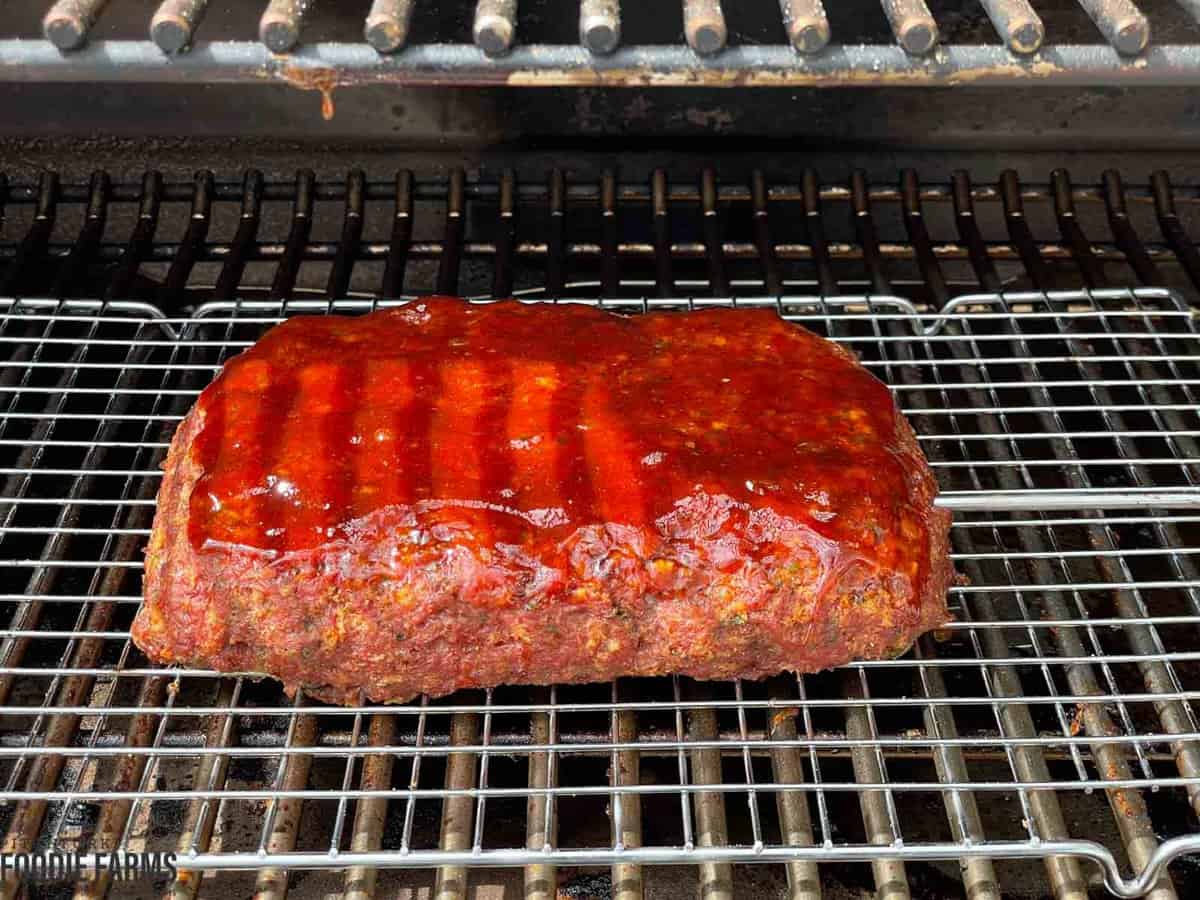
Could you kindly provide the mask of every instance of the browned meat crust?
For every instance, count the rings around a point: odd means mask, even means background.
[[[355,320],[292,319],[228,366],[179,427],[169,452],[146,560],[145,601],[132,629],[135,642],[154,660],[268,674],[332,702],[393,701],[503,683],[590,682],[628,675],[680,673],[706,679],[765,676],[784,670],[815,671],[852,660],[899,655],[919,634],[947,620],[949,513],[932,506],[937,488],[912,431],[883,388],[842,349],[764,312],[713,311],[619,319],[582,307],[467,306],[444,298]],[[313,413],[295,372],[318,359],[368,364],[374,359],[429,360],[443,374],[417,445],[430,455],[429,464],[367,487],[327,496],[348,448],[363,437],[363,395],[339,404],[335,389]],[[237,460],[245,423],[226,414],[248,402],[262,430],[297,453],[288,429],[300,414],[317,416],[306,464],[287,469],[293,488],[318,505],[269,507],[262,498],[273,468]],[[536,419],[536,383],[524,381],[532,360],[551,376],[547,395],[602,383],[597,402],[576,400],[568,420]],[[413,391],[394,390],[394,421],[411,424],[423,384]],[[290,393],[239,384],[264,360],[268,388],[290,377]],[[508,367],[508,391],[494,398],[496,366]],[[471,360],[486,357],[488,378],[471,381]],[[741,396],[730,396],[721,379],[743,379]],[[564,471],[585,473],[579,484],[555,483]],[[565,429],[585,434],[578,443],[556,440]],[[373,400],[372,414],[392,402],[387,391]],[[292,410],[271,427],[274,403]],[[217,407],[222,429],[203,436]],[[237,504],[256,497],[253,517]],[[465,383],[447,386],[451,371]]]

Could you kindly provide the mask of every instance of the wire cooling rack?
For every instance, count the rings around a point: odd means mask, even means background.
[[[974,899],[999,896],[1004,875],[1018,865],[1057,896],[1082,898],[1098,876],[1115,895],[1185,896],[1195,877],[1168,862],[1200,850],[1200,731],[1193,706],[1200,693],[1200,402],[1200,339],[1194,312],[1166,290],[970,295],[932,312],[895,297],[738,299],[737,305],[775,305],[784,316],[850,346],[895,392],[940,480],[939,502],[954,509],[954,562],[969,581],[951,589],[952,624],[922,639],[907,656],[760,682],[697,683],[685,678],[623,679],[613,684],[482,690],[395,706],[329,707],[285,695],[274,681],[150,665],[128,640],[162,459],[173,427],[220,365],[288,314],[367,311],[370,302],[215,303],[173,318],[144,303],[21,300],[4,303],[0,323],[0,613],[0,813],[5,849],[176,851],[192,874],[179,890],[247,868],[267,896],[282,896],[289,869],[347,868],[347,884],[374,886],[380,869],[438,866],[437,890],[458,896],[478,866],[523,867],[527,896],[553,885],[555,867],[612,866],[613,884],[635,897],[650,866],[685,863],[714,898],[731,895],[735,862],[783,866],[798,897],[831,865],[868,862],[876,887],[902,897],[915,867],[955,859],[959,890]],[[605,301],[618,312],[731,301]],[[80,886],[85,895],[106,892],[104,878]]]

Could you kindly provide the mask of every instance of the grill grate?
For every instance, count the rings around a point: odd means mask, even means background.
[[[259,82],[268,77],[316,90],[363,82],[581,86],[896,84],[1051,82],[1075,85],[1083,83],[1182,84],[1192,82],[1199,67],[1195,6],[1157,0],[1047,0],[1034,7],[1026,0],[986,0],[979,4],[927,3],[923,0],[851,0],[825,8],[821,0],[798,0],[724,5],[718,0],[695,0],[644,8],[611,0],[582,0],[570,10],[543,0],[501,0],[422,5],[409,0],[380,0],[353,14],[338,6],[279,0],[207,10],[208,0],[162,0],[155,9],[106,8],[104,0],[59,0],[12,11],[0,45],[0,78],[12,80],[219,81]]]
[[[439,292],[481,297],[497,295],[639,297],[882,294],[937,308],[962,294],[1161,286],[1192,296],[1200,285],[1200,257],[1190,235],[1200,232],[1200,187],[1174,187],[1167,172],[1154,172],[1149,183],[1126,185],[1115,171],[1098,184],[1075,185],[1065,170],[1053,171],[1049,182],[1028,183],[1006,170],[996,182],[977,183],[961,171],[948,183],[923,183],[909,170],[891,184],[871,184],[859,173],[842,183],[822,183],[811,170],[773,179],[760,172],[723,182],[712,169],[687,179],[657,171],[641,183],[621,181],[611,172],[589,182],[568,180],[562,171],[520,177],[515,171],[469,181],[460,170],[443,177],[416,177],[409,171],[381,179],[354,172],[343,180],[320,180],[306,170],[289,180],[269,180],[252,170],[239,182],[200,172],[192,182],[169,181],[151,171],[138,183],[115,183],[100,171],[87,184],[63,183],[50,171],[35,184],[0,182],[0,296],[136,299],[173,312],[212,300],[394,297]]]
[[[885,895],[1083,897],[1099,875],[1119,895],[1190,896],[1198,877],[1179,854],[1200,851],[1200,726],[1197,722],[1200,518],[1200,333],[1180,294],[1135,283],[1188,281],[1187,240],[1167,200],[1187,210],[1197,198],[1156,179],[1165,244],[1139,239],[1156,193],[1148,188],[1072,187],[1061,174],[1047,187],[920,186],[908,175],[897,189],[752,182],[719,190],[711,174],[684,190],[656,175],[649,185],[466,183],[466,179],[273,183],[251,176],[243,188],[201,175],[194,189],[149,176],[138,185],[12,186],[0,279],[11,296],[0,319],[0,580],[0,790],[4,848],[181,850],[198,871],[176,891],[300,891],[303,867],[339,869],[331,890],[423,884],[450,898],[492,876],[484,867],[519,867],[527,896],[545,896],[560,880],[604,872],[622,897],[692,878],[715,898],[749,878],[789,879],[793,896],[875,886]],[[616,684],[472,692],[396,707],[329,708],[285,697],[274,682],[149,666],[128,641],[160,461],[173,426],[220,364],[286,314],[363,311],[397,294],[434,288],[504,294],[539,280],[554,293],[596,295],[617,311],[714,303],[764,304],[853,348],[892,389],[916,428],[955,516],[954,549],[965,583],[950,596],[957,621],[901,659],[758,683],[699,684],[686,679],[627,679]],[[1009,200],[1008,216],[983,212],[998,196]],[[86,895],[122,885],[85,884]]]

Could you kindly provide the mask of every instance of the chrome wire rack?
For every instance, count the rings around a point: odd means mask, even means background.
[[[956,508],[952,545],[963,581],[950,596],[955,620],[901,658],[763,682],[698,683],[682,678],[464,693],[397,706],[329,707],[284,695],[275,682],[149,665],[128,639],[162,456],[174,425],[221,363],[287,315],[317,312],[359,313],[380,304],[366,301],[212,301],[183,316],[127,301],[11,299],[0,318],[0,477],[4,628],[0,656],[0,812],[6,850],[51,846],[85,853],[176,850],[190,874],[174,890],[194,895],[205,879],[281,896],[303,869],[344,869],[346,891],[368,894],[398,869],[425,868],[439,897],[461,896],[486,867],[521,867],[527,897],[553,895],[556,873],[610,867],[613,891],[634,898],[665,864],[682,864],[709,897],[729,897],[750,862],[785,872],[794,897],[818,896],[823,870],[845,864],[889,898],[919,894],[930,882],[974,898],[997,897],[1016,866],[1045,893],[1081,899],[1098,877],[1116,895],[1186,896],[1198,886],[1191,865],[1168,863],[1200,850],[1200,727],[1192,704],[1200,697],[1200,403],[1200,338],[1194,312],[1165,289],[969,295],[935,311],[895,296],[605,300],[617,312],[729,302],[774,305],[787,318],[849,345],[896,393],[940,479],[941,501]],[[105,879],[80,884],[83,895],[104,894],[112,885]]]
[[[354,11],[342,4],[271,0],[256,4],[211,4],[206,0],[162,0],[151,9],[107,8],[106,0],[59,0],[7,11],[0,35],[0,80],[188,82],[205,81],[256,83],[277,80],[324,90],[361,83],[545,86],[725,86],[1057,83],[1078,85],[1195,83],[1200,67],[1196,4],[1164,0],[1056,0],[983,0],[979,3],[927,3],[923,0],[848,0],[827,6],[820,0],[769,0],[722,4],[720,0],[684,0],[671,4],[623,4],[616,0],[581,0],[573,5],[534,0],[482,0],[429,4],[408,0],[377,0]]]
[[[0,849],[178,851],[190,874],[170,888],[175,897],[339,893],[359,899],[414,888],[448,900],[491,885],[525,897],[668,896],[700,886],[714,900],[739,892],[836,897],[877,889],[883,897],[1084,898],[1103,880],[1118,895],[1193,896],[1200,887],[1200,734],[1193,705],[1200,691],[1199,343],[1194,309],[1200,264],[1192,239],[1200,193],[1156,171],[1148,183],[1075,183],[1060,169],[1049,180],[929,183],[906,171],[892,184],[821,182],[813,172],[740,175],[708,169],[695,178],[577,181],[557,172],[466,179],[462,172],[276,181],[258,175],[116,182],[100,171],[88,182],[0,182],[0,321]],[[326,708],[267,681],[153,667],[128,642],[162,457],[175,424],[221,363],[287,314],[361,312],[406,294],[573,296],[620,311],[713,303],[764,304],[855,349],[910,415],[955,515],[954,552],[965,581],[950,596],[956,620],[901,659],[758,683],[700,684],[684,679],[626,679],[614,685],[495,689],[393,707]],[[81,898],[129,891],[106,877],[76,886]]]

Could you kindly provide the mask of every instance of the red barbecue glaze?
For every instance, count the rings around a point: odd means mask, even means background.
[[[583,305],[536,307],[510,302],[479,306],[446,297],[357,318],[305,317],[289,319],[227,365],[205,395],[207,416],[196,442],[201,475],[190,499],[189,536],[195,549],[229,544],[286,554],[346,539],[361,519],[390,506],[411,506],[428,521],[469,528],[478,544],[512,543],[548,565],[578,528],[603,522],[686,540],[730,502],[772,511],[813,534],[813,547],[838,544],[843,555],[858,546],[881,567],[915,563],[914,583],[923,583],[929,564],[924,521],[894,488],[906,479],[892,398],[882,383],[845,363],[844,351],[765,310],[712,309],[694,313],[619,317]],[[832,384],[822,373],[836,366],[839,380]]]

